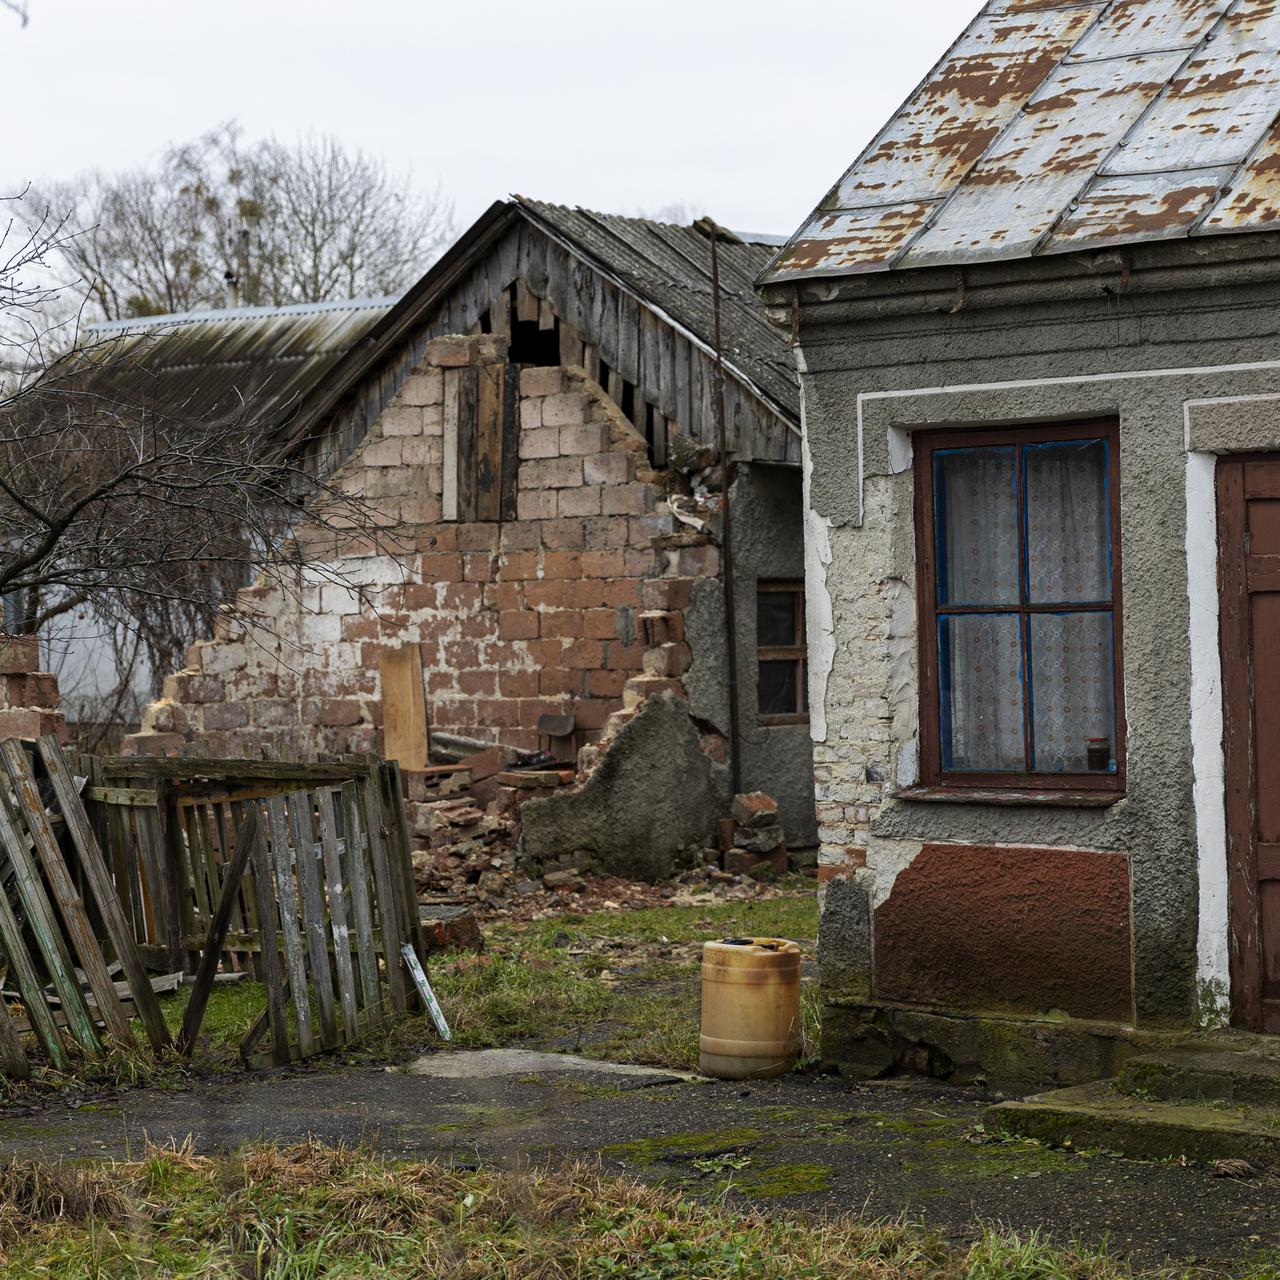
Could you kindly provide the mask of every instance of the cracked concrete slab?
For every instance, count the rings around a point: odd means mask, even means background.
[[[427,1054],[408,1064],[403,1070],[410,1074],[446,1079],[489,1078],[563,1072],[629,1076],[647,1079],[654,1083],[704,1080],[701,1076],[658,1068],[593,1060],[573,1055],[517,1049],[489,1049],[482,1050]]]

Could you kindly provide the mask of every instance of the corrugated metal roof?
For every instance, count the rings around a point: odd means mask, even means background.
[[[172,416],[237,414],[248,408],[258,422],[277,426],[394,305],[396,299],[380,298],[313,304],[201,311],[90,325],[89,337],[98,341],[113,394],[147,403]]]
[[[709,347],[714,341],[709,233],[698,225],[679,225],[561,206],[515,197],[517,206],[588,261],[592,262]],[[718,245],[723,353],[726,363],[737,368],[795,420],[799,419],[798,384],[794,358],[782,335],[768,321],[753,282],[773,256],[777,246],[721,230]]]
[[[991,0],[760,277],[767,282],[1015,258],[1168,238],[1268,229],[1280,220],[1280,0]]]

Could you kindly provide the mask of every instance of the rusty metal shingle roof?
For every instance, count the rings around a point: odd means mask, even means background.
[[[284,421],[312,388],[330,372],[394,305],[395,299],[385,298],[283,306],[200,311],[88,326],[89,337],[97,343],[109,365],[107,376],[113,393],[149,404],[176,417],[240,413],[250,403],[255,420],[272,427]]]
[[[769,282],[1026,257],[1160,239],[1261,230],[1280,226],[1280,0],[991,0],[762,275]]]

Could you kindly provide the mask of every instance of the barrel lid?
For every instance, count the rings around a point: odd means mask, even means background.
[[[801,949],[797,943],[786,939],[765,937],[732,937],[705,943],[704,950],[717,950],[724,949],[743,954],[800,954]]]

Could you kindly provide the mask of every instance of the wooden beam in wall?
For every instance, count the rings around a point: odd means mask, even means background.
[[[474,464],[475,468],[475,505],[474,518],[481,521],[496,521],[501,518],[504,386],[508,370],[514,378],[519,373],[510,366],[492,363],[480,367],[478,371],[475,430]]]

